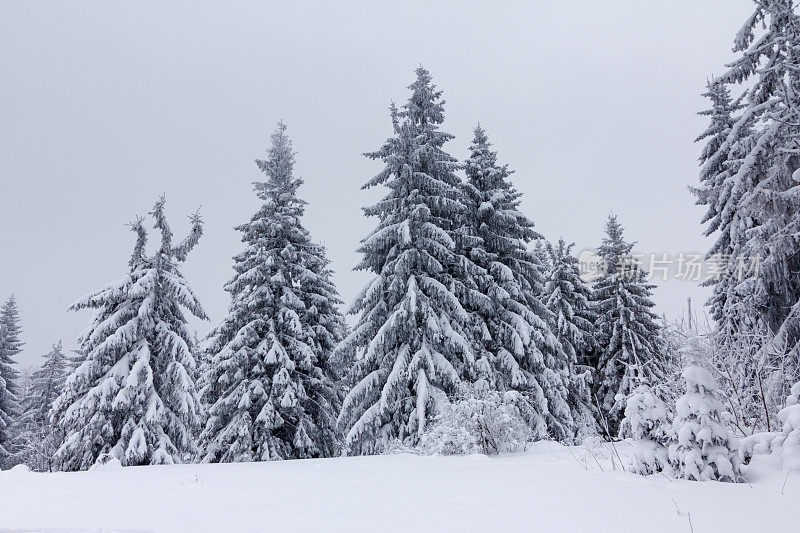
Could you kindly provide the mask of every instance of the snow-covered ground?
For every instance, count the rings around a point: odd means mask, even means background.
[[[688,532],[743,531],[800,532],[800,473],[763,473],[750,483],[733,484],[671,480],[659,475],[646,478],[621,471],[614,451],[608,446],[567,448],[554,442],[539,442],[524,454],[494,458],[481,456],[441,457],[398,455],[241,464],[185,465],[162,467],[106,468],[88,472],[44,474],[15,471],[0,472],[0,530],[39,531],[47,530],[236,532],[247,531],[370,531],[605,531]],[[617,444],[617,452],[624,456],[627,444]]]

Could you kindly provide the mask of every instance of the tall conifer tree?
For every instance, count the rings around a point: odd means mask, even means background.
[[[724,154],[739,142],[744,149],[740,163],[736,165],[728,181],[735,194],[729,210],[739,219],[732,227],[744,235],[738,256],[750,266],[746,284],[740,283],[737,293],[751,322],[762,325],[773,337],[773,341],[764,344],[756,359],[770,371],[765,388],[768,402],[774,405],[786,397],[792,384],[800,378],[800,277],[800,194],[797,189],[800,178],[800,157],[797,147],[800,137],[800,108],[797,95],[800,91],[800,19],[792,0],[755,0],[755,10],[736,35],[733,51],[740,54],[720,79],[725,83],[747,83],[742,112],[718,151]]]
[[[480,269],[474,277],[483,299],[468,298],[466,303],[474,323],[480,361],[486,359],[492,364],[492,386],[500,390],[516,390],[523,393],[519,407],[539,438],[550,436],[557,439],[571,438],[575,425],[566,399],[569,379],[569,361],[551,328],[556,318],[542,301],[546,273],[537,253],[528,249],[528,243],[544,240],[533,228],[533,223],[519,211],[520,195],[509,180],[512,171],[505,165],[500,165],[483,128],[477,126],[465,167],[467,179],[463,186],[465,204],[462,237],[458,239],[460,253]]]
[[[337,307],[340,301],[333,283],[323,247],[311,241],[310,234],[301,224],[305,202],[298,198],[297,191],[303,181],[293,176],[294,154],[284,123],[279,123],[272,137],[267,159],[255,161],[267,179],[254,184],[257,195],[263,204],[247,223],[237,227],[246,246],[234,259],[235,277],[225,286],[232,299],[228,315],[211,335],[205,369],[203,398],[209,406],[210,417],[203,433],[204,461],[215,462],[250,461],[331,456],[337,451],[336,418],[341,402],[338,376],[330,357],[333,349],[343,336],[346,325]]]
[[[15,297],[12,295],[3,305],[0,309],[0,465],[6,465],[12,463],[14,452],[14,428],[17,418],[20,414],[20,403],[17,383],[19,376],[19,371],[15,368],[17,356],[21,353],[23,344],[20,338],[21,330],[20,319]]]
[[[568,380],[568,402],[572,410],[577,435],[580,440],[585,436],[597,434],[596,407],[592,397],[592,360],[597,351],[596,330],[595,323],[597,319],[591,287],[581,278],[578,260],[571,252],[572,244],[567,244],[562,237],[556,245],[547,242],[549,272],[545,286],[544,298],[549,309],[554,315],[554,330],[561,347],[567,358],[569,371]]]
[[[658,317],[652,310],[654,306],[651,294],[653,286],[645,281],[646,274],[630,255],[634,244],[624,241],[623,228],[612,214],[606,222],[606,235],[597,251],[604,263],[606,273],[596,282],[594,298],[597,306],[600,353],[596,391],[602,415],[608,425],[607,430],[614,436],[624,415],[627,396],[641,383],[653,385],[663,374],[663,349]]]
[[[173,235],[164,214],[165,200],[162,196],[151,213],[155,228],[161,232],[160,246],[153,255],[147,255],[145,249],[148,233],[141,218],[131,225],[137,237],[127,276],[73,303],[72,310],[91,309],[96,312],[88,330],[79,340],[83,361],[68,379],[63,392],[54,403],[53,410],[59,429],[65,433],[65,440],[55,457],[62,470],[83,470],[89,468],[101,453],[113,454],[124,465],[167,464],[191,460],[196,452],[195,433],[199,428],[202,411],[194,384],[195,348],[183,309],[203,320],[206,316],[197,298],[178,268],[202,236],[202,221],[196,214],[191,217],[192,230],[182,242],[173,245]]]
[[[740,99],[733,101],[727,86],[721,79],[717,78],[708,83],[706,96],[711,102],[711,107],[699,113],[710,118],[708,127],[695,141],[706,141],[700,156],[700,186],[692,189],[697,199],[697,204],[706,206],[706,212],[702,220],[706,225],[704,236],[716,236],[715,242],[706,254],[707,260],[719,263],[719,273],[703,283],[714,288],[708,303],[712,315],[722,333],[726,343],[737,342],[737,337],[746,336],[759,329],[760,320],[756,319],[754,304],[754,273],[737,267],[747,260],[745,256],[749,230],[754,222],[740,205],[744,192],[753,186],[752,177],[745,179],[748,183],[738,181],[737,175],[752,144],[753,118],[739,122],[740,112],[743,106]]]
[[[50,412],[52,405],[63,389],[69,370],[69,362],[63,351],[62,342],[58,341],[48,353],[42,356],[44,360],[41,367],[33,372],[24,403],[24,422],[34,424],[38,426],[45,426],[49,424]]]
[[[548,307],[555,317],[557,337],[571,364],[586,365],[596,345],[595,334],[595,323],[597,316],[592,307],[592,297],[591,288],[580,276],[578,259],[570,252],[575,243],[567,244],[562,237],[556,245],[547,244],[547,249],[550,259],[550,269],[545,287],[546,301]]]
[[[353,386],[345,399],[339,421],[345,433],[345,450],[350,454],[376,453],[391,439],[399,439],[408,444],[416,444],[428,421],[469,376],[477,375],[477,365],[465,330],[468,316],[454,292],[454,266],[456,262],[454,236],[463,207],[460,198],[457,161],[442,149],[453,136],[438,129],[444,121],[444,105],[428,71],[420,66],[407,103],[399,111],[392,105],[391,114],[394,135],[377,151],[366,155],[384,162],[384,169],[366,184],[366,188],[383,185],[389,189],[388,195],[364,212],[379,219],[378,227],[363,240],[360,250],[364,257],[357,268],[376,275],[354,302],[352,311],[360,314],[355,328],[339,347],[339,353],[354,353],[350,377]]]
[[[51,415],[52,405],[63,390],[66,378],[71,369],[68,359],[64,354],[61,341],[58,341],[48,353],[42,356],[44,360],[41,367],[33,372],[23,403],[24,412],[20,420],[20,460],[33,469],[40,471],[51,471],[55,468],[54,455],[62,443],[63,433],[54,427]]]

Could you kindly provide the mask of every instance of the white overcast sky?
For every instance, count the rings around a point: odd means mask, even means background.
[[[233,226],[249,219],[258,204],[250,183],[260,177],[252,159],[262,157],[276,120],[286,120],[298,154],[296,171],[306,182],[300,193],[309,203],[305,221],[315,239],[327,245],[341,295],[348,304],[368,278],[354,271],[358,241],[376,224],[359,212],[384,192],[359,190],[381,167],[360,154],[376,149],[391,132],[387,109],[392,99],[402,104],[419,63],[429,68],[447,101],[445,130],[457,136],[446,149],[464,159],[474,124],[481,121],[524,195],[523,210],[552,241],[563,235],[581,249],[598,245],[607,213],[616,212],[639,251],[676,253],[706,249],[699,223],[701,213],[686,188],[696,180],[698,147],[691,142],[705,125],[695,112],[706,106],[700,94],[709,75],[720,72],[731,56],[732,37],[752,10],[750,0],[652,0],[476,2],[46,2],[4,0],[0,6],[0,297],[18,296],[26,345],[21,364],[34,364],[60,338],[71,349],[90,316],[66,311],[74,300],[125,274],[134,237],[125,224],[149,211],[159,194],[166,193],[168,213],[178,238],[189,228],[185,216],[200,206],[206,233],[183,270],[215,324],[225,314],[229,297],[221,287],[232,276],[231,258],[242,247]],[[703,302],[707,292],[690,282],[670,281],[655,291],[660,312],[681,314],[688,295]],[[196,324],[203,334],[209,324]]]

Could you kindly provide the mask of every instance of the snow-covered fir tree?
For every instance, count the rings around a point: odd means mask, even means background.
[[[548,249],[549,242],[545,238],[540,238],[533,241],[533,252],[539,261],[540,264],[545,275],[552,270],[551,258]]]
[[[141,218],[131,225],[137,237],[127,276],[77,301],[70,309],[95,309],[95,315],[87,331],[79,340],[83,361],[67,380],[63,391],[53,404],[54,418],[66,439],[55,455],[62,470],[81,470],[89,468],[101,454],[112,454],[124,465],[167,464],[191,460],[196,452],[195,433],[200,427],[202,411],[194,381],[195,351],[184,310],[201,319],[207,318],[193,291],[178,268],[198,242],[204,230],[199,215],[190,216],[191,231],[184,240],[176,244],[164,214],[165,200],[162,196],[151,213],[161,237],[159,248],[150,256],[145,251],[148,233]]]
[[[579,438],[596,433],[598,429],[596,421],[596,409],[592,397],[592,359],[597,349],[595,322],[597,318],[594,308],[592,289],[581,277],[578,260],[571,252],[572,244],[568,244],[562,237],[556,246],[548,242],[545,247],[547,252],[549,269],[544,290],[544,295],[548,309],[553,313],[555,322],[554,330],[561,347],[567,358],[569,367],[568,400],[575,421],[576,433]]]
[[[332,456],[338,449],[336,421],[342,397],[330,353],[345,334],[344,320],[337,307],[340,301],[332,280],[324,248],[313,242],[301,222],[305,203],[296,194],[303,181],[293,175],[294,153],[284,123],[279,123],[272,137],[267,159],[255,161],[267,179],[255,183],[255,191],[263,204],[247,223],[237,226],[246,248],[234,258],[235,277],[225,286],[232,299],[227,317],[211,334],[207,350],[203,397],[210,415],[201,437],[206,462],[252,461]]]
[[[748,427],[768,429],[772,410],[762,411],[763,382],[766,377],[764,365],[759,363],[758,352],[769,338],[768,329],[758,309],[758,271],[752,268],[753,258],[748,256],[748,242],[756,220],[742,203],[745,193],[753,188],[760,177],[758,172],[739,173],[752,147],[756,116],[742,111],[744,94],[734,101],[726,83],[718,77],[709,82],[705,96],[711,100],[711,107],[699,114],[709,116],[709,126],[695,141],[705,141],[700,160],[700,186],[692,189],[698,204],[706,206],[704,235],[715,239],[705,259],[716,266],[716,272],[702,284],[713,287],[713,293],[708,302],[710,313],[716,324],[716,331],[711,338],[715,346],[713,363],[724,377],[720,389],[734,405],[735,424],[743,433],[751,431]]]
[[[749,274],[737,284],[736,295],[750,322],[761,325],[774,338],[762,346],[754,357],[770,373],[764,384],[766,400],[775,409],[787,394],[790,386],[800,379],[800,278],[796,274],[800,269],[800,198],[798,191],[800,161],[796,146],[800,135],[800,112],[797,101],[797,92],[800,85],[800,19],[791,0],[756,0],[754,11],[736,35],[733,49],[739,56],[719,79],[726,84],[742,84],[746,88],[742,111],[717,152],[727,155],[738,143],[741,152],[740,161],[730,170],[721,194],[731,190],[726,207],[732,215],[731,228],[732,261],[746,265]],[[725,228],[721,223],[719,239],[725,239]]]
[[[48,423],[50,410],[54,401],[62,392],[69,370],[69,363],[63,351],[62,342],[58,341],[48,353],[42,356],[44,360],[41,367],[34,371],[23,403],[24,409],[24,422],[44,425]]]
[[[391,108],[393,134],[378,151],[366,155],[384,162],[385,168],[364,187],[386,186],[390,191],[380,202],[365,209],[365,214],[379,218],[378,226],[363,241],[359,250],[364,257],[356,268],[372,272],[375,276],[356,299],[350,311],[360,313],[355,328],[337,349],[337,353],[353,355],[350,376],[352,387],[344,401],[338,421],[345,434],[345,452],[351,454],[377,453],[389,442],[398,439],[407,445],[415,445],[430,419],[437,415],[439,408],[464,380],[477,377],[479,370],[466,330],[468,315],[452,290],[456,260],[454,235],[463,206],[460,200],[459,179],[454,173],[458,167],[456,160],[442,149],[453,136],[438,129],[444,120],[444,105],[428,71],[421,67],[416,70],[416,80],[410,86],[411,96],[402,109]]]
[[[479,362],[488,361],[492,370],[489,380],[492,387],[500,391],[519,391],[521,412],[531,426],[535,437],[567,440],[573,437],[574,423],[567,399],[570,378],[569,355],[564,352],[550,326],[557,320],[541,299],[544,294],[545,271],[537,254],[526,247],[530,242],[543,240],[519,209],[521,195],[510,181],[511,170],[500,164],[484,129],[477,125],[465,168],[467,179],[463,185],[465,208],[463,213],[461,230],[456,240],[458,253],[480,269],[472,275],[482,298],[462,297],[471,319],[475,342],[475,351]]]
[[[597,371],[596,392],[603,422],[610,437],[616,434],[625,409],[626,397],[641,383],[654,383],[662,375],[662,343],[657,315],[653,312],[652,285],[646,282],[646,275],[640,266],[631,256],[633,244],[624,241],[623,228],[613,215],[608,218],[605,228],[606,234],[597,250],[604,263],[604,273],[594,286],[594,299],[596,303],[599,356]]]
[[[685,391],[676,404],[676,415],[673,422],[674,439],[669,449],[670,460],[678,476],[697,481],[707,480],[738,481],[741,458],[738,443],[726,426],[724,418],[724,406],[717,396],[718,392],[717,383],[711,374],[701,366],[701,350],[698,338],[694,336],[689,338],[681,351],[687,363],[682,373],[685,383]]]
[[[620,437],[627,438],[632,438],[634,446],[634,456],[630,466],[631,470],[642,475],[648,475],[670,469],[668,449],[672,436],[666,405],[647,384],[641,384],[635,388],[627,400],[624,417],[620,427]]]
[[[733,102],[729,89],[721,79],[717,78],[708,82],[705,96],[711,100],[711,107],[698,114],[710,117],[709,126],[694,142],[705,141],[700,158],[700,186],[692,189],[697,199],[697,204],[706,206],[706,212],[701,222],[708,224],[702,233],[706,236],[716,236],[716,240],[705,256],[707,260],[717,262],[719,272],[702,283],[713,287],[713,293],[708,303],[712,315],[726,339],[733,340],[740,332],[744,334],[753,327],[750,317],[754,314],[748,305],[752,285],[744,279],[745,272],[732,268],[743,259],[741,255],[746,241],[746,231],[752,222],[741,216],[739,205],[744,187],[735,186],[735,177],[749,147],[750,120],[737,125],[737,114],[742,108],[741,99]]]
[[[555,316],[557,337],[571,364],[587,364],[595,347],[595,323],[597,316],[592,307],[592,295],[591,288],[580,276],[578,260],[571,252],[574,243],[567,244],[562,237],[557,245],[547,244],[550,268],[545,288],[547,306]]]
[[[695,142],[705,141],[699,160],[700,164],[700,186],[691,188],[697,199],[697,204],[706,206],[706,212],[701,222],[710,224],[705,233],[710,234],[719,227],[721,189],[728,175],[730,151],[720,151],[736,121],[734,115],[742,107],[733,102],[729,89],[719,78],[707,81],[706,92],[702,95],[710,100],[711,107],[697,114],[709,117],[709,125],[695,140]]]
[[[16,367],[16,356],[21,353],[23,344],[20,338],[22,329],[15,297],[12,295],[3,305],[0,309],[0,466],[9,465],[13,460],[14,453],[15,425],[20,412],[20,404],[17,383],[19,373]]]
[[[52,423],[50,414],[53,403],[62,392],[67,375],[71,370],[68,359],[63,352],[62,344],[59,340],[47,354],[43,355],[44,361],[41,367],[33,372],[23,402],[24,411],[20,422],[20,459],[33,469],[40,471],[51,471],[54,467],[53,456],[61,443],[61,432],[56,430]]]

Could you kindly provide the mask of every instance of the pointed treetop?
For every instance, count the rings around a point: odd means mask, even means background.
[[[20,353],[24,344],[19,338],[22,331],[18,309],[15,296],[12,294],[0,309],[0,379],[9,379],[17,375],[17,371],[12,366],[8,366],[5,370],[2,365],[11,365],[16,362],[11,358]],[[11,383],[4,384],[10,389],[14,389],[16,387]]]
[[[616,214],[610,214],[606,222],[605,227],[606,236],[602,238],[600,250],[612,250],[621,255],[627,254],[633,247],[636,243],[626,243],[624,239],[624,228],[618,220]]]
[[[162,194],[154,205],[153,209],[150,213],[154,219],[154,228],[161,230],[162,238],[162,252],[167,252],[170,248],[173,235],[172,231],[168,223],[167,223],[164,210],[165,208],[166,199],[165,194]]]
[[[432,78],[428,70],[421,66],[415,70],[417,78],[408,88],[412,91],[412,95],[399,114],[400,118],[409,118],[413,123],[421,125],[428,124],[442,124],[444,121],[444,106],[445,102],[441,99],[442,91],[437,89],[436,85],[432,83]]]
[[[16,298],[14,294],[12,293],[3,305],[2,308],[2,314],[17,314],[17,309]]]
[[[148,235],[146,230],[144,227],[144,219],[137,216],[135,220],[130,224],[131,230],[137,234],[137,238],[131,258],[129,262],[129,265],[132,269],[141,264],[144,259],[144,249],[146,245]]]
[[[698,115],[712,117],[708,128],[693,141],[698,142],[709,137],[722,133],[734,127],[735,121],[733,114],[744,107],[742,101],[745,94],[733,101],[726,83],[719,78],[713,78],[707,82],[706,91],[701,95],[711,100],[711,108],[699,111]],[[721,144],[722,138],[713,143],[713,150],[708,148],[704,151],[701,161],[708,159]]]
[[[15,296],[12,294],[0,308],[0,348],[6,351],[11,355],[16,355],[21,349],[24,343],[19,340],[19,335],[22,330],[20,324],[19,313]]]
[[[482,157],[486,158],[486,163],[490,166],[495,166],[497,159],[497,152],[491,149],[492,145],[484,128],[478,123],[473,131],[474,133],[473,140],[469,148],[472,153],[472,157],[470,158]],[[502,167],[506,168],[507,166]]]
[[[270,146],[267,152],[268,156],[268,160],[256,160],[258,165],[270,178],[278,180],[286,179],[287,176],[291,176],[295,160],[292,142],[287,133],[287,126],[283,121],[279,121],[270,137]]]
[[[554,259],[559,258],[563,258],[570,255],[571,249],[575,246],[574,242],[567,243],[563,236],[558,239],[557,246],[554,246],[549,242],[546,243],[547,249],[551,251],[551,257]]]
[[[609,240],[618,241],[622,240],[624,230],[623,226],[619,223],[617,215],[611,213],[607,219],[605,226],[605,230]]]
[[[11,294],[2,307],[0,313],[3,318],[8,317],[18,317],[18,311],[16,299],[15,295]]]
[[[469,149],[471,153],[465,164],[468,180],[474,184],[486,189],[493,189],[497,188],[510,190],[514,187],[505,179],[515,172],[508,168],[508,164],[497,165],[498,153],[491,149],[492,144],[484,128],[479,123],[474,129],[474,137]],[[474,182],[481,179],[481,183]],[[519,196],[515,190],[515,196]]]
[[[473,130],[474,136],[473,140],[472,145],[476,147],[483,147],[487,148],[491,146],[492,143],[489,140],[485,130],[479,122]]]
[[[301,178],[294,178],[293,173],[296,153],[293,149],[293,144],[287,133],[287,125],[280,120],[270,137],[270,146],[267,152],[267,158],[263,160],[257,159],[255,161],[259,169],[267,175],[267,182],[254,182],[253,185],[260,199],[266,200],[273,195],[285,192],[294,193],[303,182]]]

